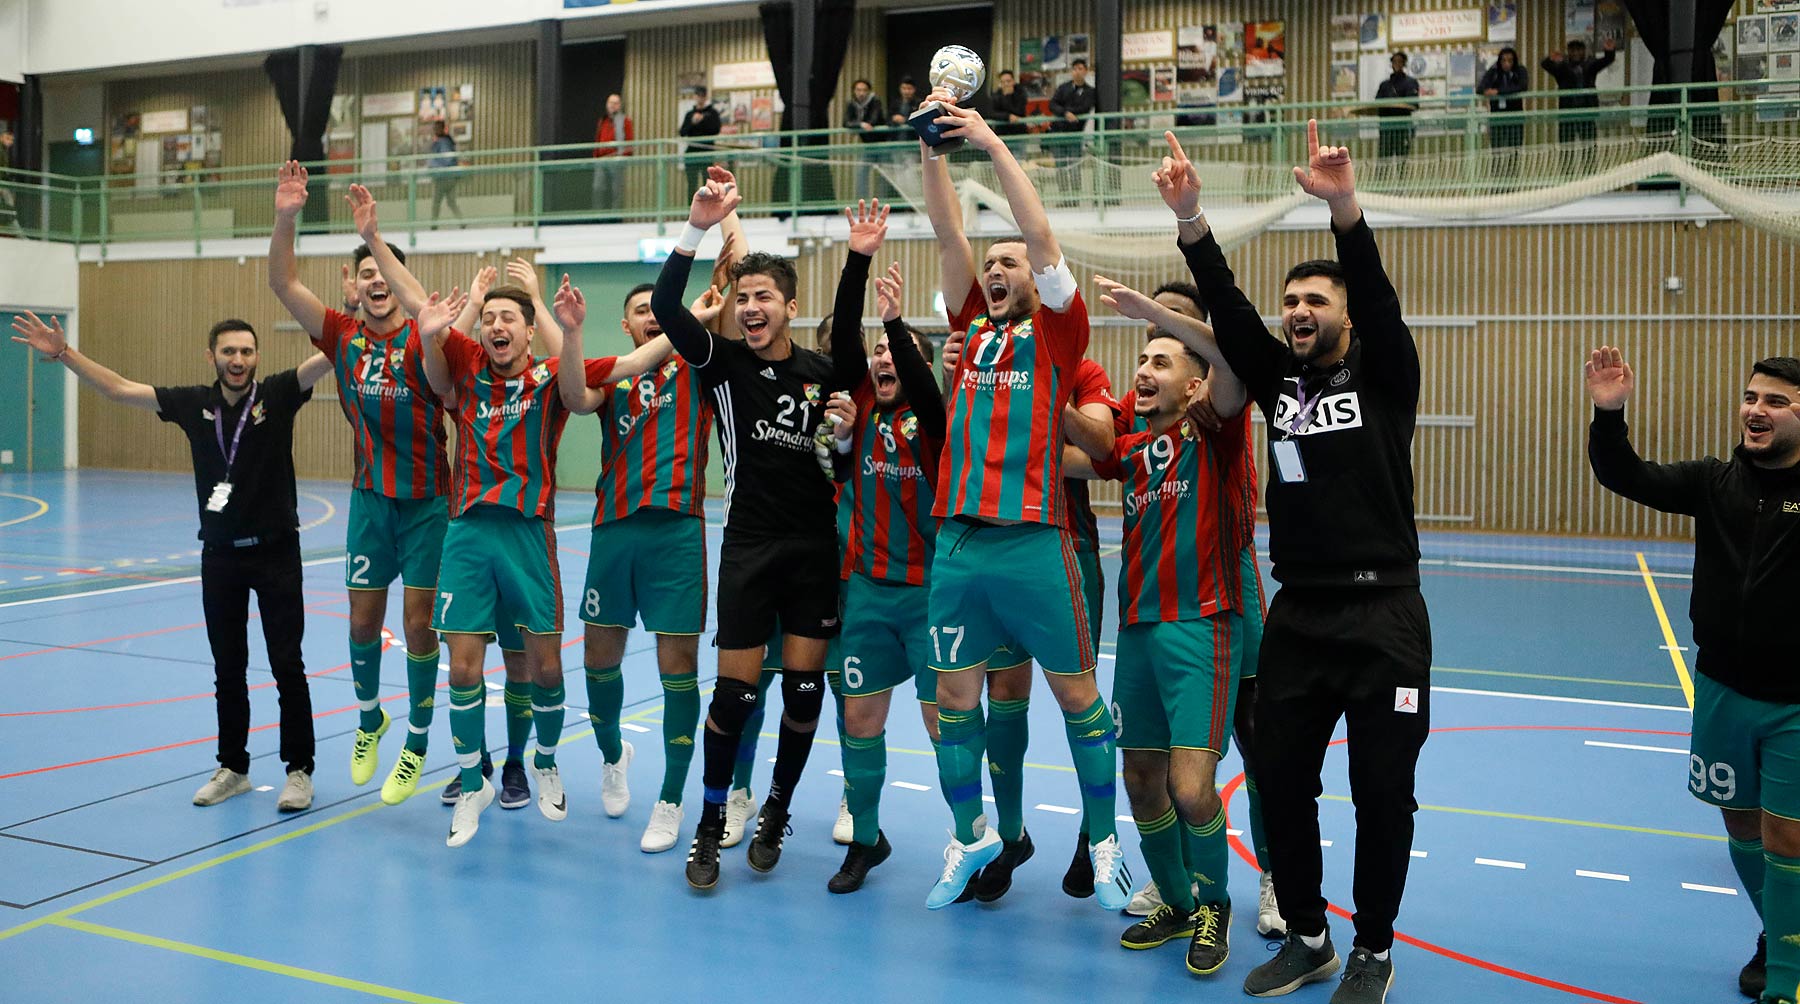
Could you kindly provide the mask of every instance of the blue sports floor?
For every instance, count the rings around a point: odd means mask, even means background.
[[[611,821],[599,809],[599,752],[574,714],[560,756],[572,811],[565,822],[491,808],[469,847],[444,846],[450,811],[435,796],[454,763],[442,714],[434,731],[426,789],[402,807],[382,807],[376,791],[399,746],[390,735],[375,783],[353,788],[347,770],[354,720],[340,572],[347,490],[339,484],[302,484],[308,610],[306,649],[319,735],[316,807],[295,817],[276,814],[275,698],[258,638],[252,637],[254,793],[205,810],[188,803],[214,765],[210,661],[200,614],[194,504],[189,476],[94,472],[0,477],[0,1001],[688,1000],[1035,1001],[1241,999],[1241,978],[1273,948],[1255,934],[1256,874],[1239,844],[1231,961],[1210,981],[1189,977],[1178,946],[1132,953],[1116,943],[1128,921],[1059,891],[1076,830],[1074,781],[1055,704],[1039,686],[1026,791],[1027,821],[1039,850],[1002,901],[927,913],[922,902],[939,869],[949,821],[921,724],[907,703],[896,701],[882,823],[896,850],[858,895],[830,896],[824,886],[843,856],[829,835],[838,797],[836,738],[828,719],[795,806],[794,833],[776,872],[759,877],[732,851],[719,889],[696,895],[681,876],[700,786],[695,758],[682,843],[661,856],[637,850],[661,776],[654,642],[634,633],[625,673],[628,733],[638,744],[629,814]],[[1420,761],[1416,850],[1396,954],[1395,1002],[1729,1001],[1758,929],[1749,901],[1737,891],[1717,817],[1686,793],[1687,703],[1638,553],[1642,553],[1680,649],[1688,641],[1689,547],[1671,544],[1429,533],[1423,545],[1436,648],[1434,734]],[[1348,908],[1354,833],[1341,750],[1328,759],[1322,815],[1328,896]],[[561,497],[572,711],[583,701],[575,601],[584,568],[591,495]],[[1221,771],[1235,828],[1247,809],[1235,754]],[[405,708],[404,662],[395,652],[384,665],[390,707]],[[1103,691],[1109,690],[1117,559],[1110,556]],[[1317,985],[1290,999],[1323,1004],[1332,987]],[[487,735],[505,743],[497,692]],[[1336,942],[1347,953],[1352,928],[1336,919]],[[1134,829],[1121,832],[1139,875]]]

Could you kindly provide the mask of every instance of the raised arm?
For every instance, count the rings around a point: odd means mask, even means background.
[[[433,392],[441,398],[453,397],[455,387],[445,350],[445,343],[454,332],[451,323],[464,307],[464,296],[454,289],[447,299],[434,294],[427,299],[416,318],[424,351],[423,368]]]
[[[730,172],[716,166],[708,168],[708,180],[694,195],[690,208],[688,228],[664,264],[651,296],[651,309],[659,325],[683,358],[696,367],[706,367],[712,360],[715,338],[689,310],[683,299],[696,248],[706,231],[723,221],[741,201],[741,195]]]
[[[890,264],[886,274],[876,278],[878,308],[887,335],[890,355],[903,392],[919,422],[921,431],[932,443],[941,444],[947,430],[947,418],[943,395],[910,329],[900,319],[904,282],[899,264]]]
[[[562,333],[558,356],[557,389],[563,405],[573,414],[584,415],[597,411],[605,402],[605,391],[587,385],[582,333],[586,312],[585,299],[565,275],[555,295],[555,308]]]
[[[59,361],[84,383],[112,401],[153,412],[160,410],[153,386],[126,379],[116,372],[86,357],[69,345],[59,319],[52,316],[51,324],[46,324],[34,312],[27,311],[14,317],[11,325],[14,332],[12,341],[25,345],[48,359]]]
[[[868,377],[868,355],[862,332],[862,310],[866,295],[871,262],[885,238],[889,208],[876,201],[859,201],[856,207],[846,207],[844,214],[850,226],[847,259],[842,271],[834,303],[831,345],[834,389],[853,390]]]
[[[564,331],[559,324],[558,314],[544,301],[541,284],[536,267],[522,259],[514,259],[506,264],[506,274],[511,283],[525,290],[530,296],[537,322],[535,327],[544,340],[545,356],[556,357],[561,355]],[[565,275],[563,279],[566,285],[569,278]],[[583,316],[585,316],[585,302],[583,302]]]
[[[977,262],[964,230],[961,204],[950,177],[947,158],[932,159],[930,148],[921,141],[923,192],[927,213],[939,246],[941,290],[947,308],[954,313],[976,282]]]
[[[1663,465],[1642,460],[1629,441],[1623,410],[1635,386],[1635,375],[1617,347],[1602,346],[1592,352],[1584,367],[1586,388],[1595,408],[1588,439],[1588,460],[1601,486],[1633,501],[1664,512],[1694,515],[1701,509],[1709,463],[1700,460]]]
[[[299,281],[294,245],[297,228],[296,221],[307,200],[307,171],[297,161],[288,161],[279,169],[275,201],[275,217],[270,246],[268,282],[271,290],[312,341],[321,338],[327,309],[314,292]]]
[[[1093,280],[1102,291],[1101,302],[1126,317],[1145,321],[1175,337],[1206,361],[1209,368],[1210,405],[1220,418],[1234,417],[1244,406],[1247,396],[1244,384],[1235,374],[1220,347],[1209,324],[1173,310],[1140,292],[1097,274]]]
[[[740,217],[734,211],[727,214],[720,226],[723,242],[718,256],[715,260],[712,276],[712,286],[718,290],[721,299],[730,288],[732,272],[736,264],[748,254],[748,242]],[[734,311],[720,310],[715,320],[707,326],[723,337],[740,341],[743,335],[737,328]]]
[[[1047,216],[1038,193],[1010,150],[993,131],[990,124],[976,111],[946,104],[946,113],[959,121],[941,131],[947,138],[961,138],[988,154],[1018,228],[1026,243],[1028,257],[1034,275],[1054,268],[1063,260],[1060,248],[1051,230]],[[950,96],[946,93],[934,91],[934,97],[941,101]],[[1045,304],[1059,313],[1065,304]]]
[[[313,353],[296,368],[297,379],[302,391],[311,390],[316,383],[332,371],[332,361],[322,353]]]
[[[398,258],[380,235],[375,200],[370,192],[362,185],[353,183],[346,198],[351,208],[355,229],[368,246],[384,280],[404,310],[416,319],[428,300],[423,286]]]
[[[470,332],[474,330],[487,294],[493,287],[498,275],[498,270],[490,265],[481,268],[472,280],[467,304],[451,324],[453,329],[464,332]]]

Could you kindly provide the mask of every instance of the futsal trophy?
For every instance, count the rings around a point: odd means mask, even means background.
[[[980,90],[984,79],[985,68],[981,57],[967,47],[956,45],[949,45],[939,49],[933,56],[927,79],[934,89],[941,88],[954,96],[958,104],[965,102]],[[944,105],[937,101],[926,101],[909,118],[909,123],[926,145],[931,148],[930,157],[936,159],[962,146],[964,142],[961,138],[947,138],[942,135],[938,123],[944,111]]]

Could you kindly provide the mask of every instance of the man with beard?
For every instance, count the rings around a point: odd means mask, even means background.
[[[313,798],[314,736],[309,689],[301,654],[304,608],[292,444],[294,416],[332,364],[315,352],[297,367],[257,381],[258,341],[252,325],[237,319],[220,320],[207,334],[207,355],[217,374],[211,386],[155,387],[127,379],[69,347],[59,321],[48,325],[29,311],[13,320],[14,340],[62,363],[84,383],[112,401],[152,412],[183,430],[190,444],[200,521],[202,601],[215,670],[219,767],[194,796],[194,805],[209,806],[250,791],[248,740],[250,709],[247,680],[249,595],[254,591],[280,705],[280,753],[288,774],[276,805],[283,812],[309,808]]]
[[[1800,359],[1773,356],[1755,363],[1739,404],[1740,442],[1731,458],[1660,464],[1641,460],[1629,442],[1624,410],[1635,386],[1635,374],[1617,347],[1600,346],[1585,364],[1586,387],[1595,407],[1588,443],[1589,461],[1599,482],[1611,491],[1653,509],[1695,517],[1696,542],[1690,613],[1696,647],[1689,788],[1698,799],[1721,808],[1732,862],[1764,927],[1755,955],[1738,977],[1742,993],[1765,1001],[1792,1004],[1800,976],[1800,761],[1800,687],[1789,668],[1794,647],[1785,632],[1770,629],[1792,615],[1792,584],[1800,573]]]

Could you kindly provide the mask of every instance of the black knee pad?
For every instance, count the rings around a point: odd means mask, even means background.
[[[720,732],[726,735],[741,735],[747,721],[758,706],[758,690],[757,685],[722,676],[717,681],[709,707],[709,717]]]
[[[797,725],[805,725],[818,722],[822,709],[826,687],[824,673],[804,673],[784,672],[782,680],[782,692],[785,718]]]

